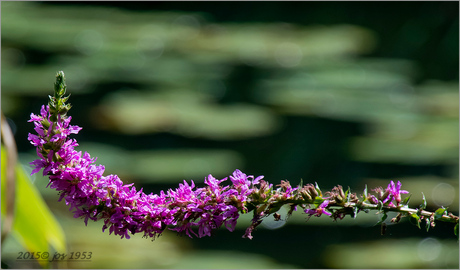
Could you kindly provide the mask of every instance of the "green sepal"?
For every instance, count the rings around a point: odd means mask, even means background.
[[[302,196],[303,184],[303,179],[301,178],[300,182],[296,191],[295,192],[296,197],[298,195],[299,195],[303,198],[306,199]]]
[[[46,130],[45,133],[46,134],[48,129],[50,126],[50,121],[49,123],[48,119],[44,118],[41,122],[41,123]]]
[[[303,186],[303,180],[301,177],[300,182],[298,186],[300,188],[297,190],[300,190]]]
[[[351,192],[350,191],[350,187],[348,187],[348,188],[344,195],[345,195],[347,203],[348,201],[349,203],[350,199]]]
[[[411,214],[409,219],[411,223],[415,225],[420,229],[421,229],[420,224],[420,216],[419,216],[415,213],[413,213]]]
[[[423,192],[422,193],[423,201],[421,205],[420,204],[420,209],[422,209],[422,210],[426,208],[427,204],[425,196]]]
[[[440,219],[443,215],[447,215],[447,208],[442,207],[438,209],[437,209],[434,214],[434,216],[435,220],[436,220]]]
[[[368,193],[368,192],[367,188],[368,190],[367,185],[366,183],[365,188],[363,194],[363,202],[367,201]]]
[[[428,232],[431,226],[431,222],[430,222],[429,218],[426,218],[424,219],[426,223],[426,228],[427,232]]]
[[[318,193],[318,196],[321,197],[322,195],[322,193],[316,181],[315,184],[315,188]]]
[[[68,102],[66,101],[70,98],[70,94],[65,97],[62,97],[61,99],[63,103]]]
[[[50,95],[48,95],[49,99],[49,104],[51,104],[49,105],[54,104],[54,97]]]
[[[272,194],[273,190],[273,187],[270,187],[269,189],[264,192],[264,194],[268,194],[266,195],[271,194]],[[270,196],[271,198],[271,195]]]
[[[410,195],[403,200],[401,204],[404,206],[408,206],[410,199],[412,195],[411,193]]]

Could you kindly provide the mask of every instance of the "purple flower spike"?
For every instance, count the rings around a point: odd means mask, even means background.
[[[70,106],[64,104],[65,85],[63,81],[63,72],[57,74],[57,81],[61,88],[51,100],[49,105],[41,107],[40,115],[31,114],[29,122],[33,122],[36,134],[29,134],[28,139],[36,148],[39,159],[30,163],[34,168],[32,173],[36,173],[42,169],[44,174],[49,176],[50,181],[48,186],[60,192],[59,200],[63,200],[74,212],[74,217],[82,217],[86,223],[90,220],[104,220],[103,231],[108,229],[110,234],[118,235],[122,238],[130,238],[130,234],[143,232],[145,237],[157,237],[167,228],[191,236],[201,237],[211,236],[213,231],[224,225],[230,231],[234,231],[240,212],[247,212],[246,207],[256,189],[255,185],[262,183],[263,176],[256,177],[246,174],[236,169],[230,177],[233,186],[222,185],[228,178],[220,180],[210,175],[204,181],[206,187],[196,188],[193,179],[189,184],[186,180],[175,189],[170,189],[166,192],[161,191],[159,195],[153,194],[148,195],[135,189],[132,184],[124,185],[117,175],[104,176],[104,166],[94,164],[96,160],[87,153],[78,152],[74,148],[79,145],[75,140],[68,137],[72,134],[77,134],[82,128],[70,124],[72,118],[65,115]],[[258,219],[251,226],[249,233],[262,221]],[[287,196],[291,196],[296,189],[290,188],[287,192]],[[193,227],[198,227],[194,232]]]
[[[263,219],[273,215],[277,222],[282,216],[277,212],[284,206],[290,206],[287,218],[299,207],[303,207],[306,214],[319,217],[323,215],[331,216],[334,220],[341,219],[348,214],[354,217],[358,211],[384,207],[384,211],[396,210],[401,213],[391,222],[397,222],[406,209],[400,208],[401,194],[408,194],[407,190],[401,190],[401,182],[391,182],[386,189],[379,187],[373,190],[377,195],[364,195],[362,201],[349,190],[345,193],[340,185],[325,193],[325,198],[317,185],[309,184],[292,188],[288,180],[283,181],[275,188],[260,176],[247,175],[237,169],[231,175],[220,180],[210,175],[204,179],[204,187],[197,188],[194,181],[184,181],[176,188],[162,191],[158,194],[145,194],[142,189],[138,191],[132,184],[125,185],[117,175],[104,176],[105,166],[95,164],[96,159],[87,154],[74,150],[78,145],[77,141],[68,137],[73,134],[78,134],[81,128],[75,125],[70,125],[72,118],[66,115],[71,106],[65,103],[69,97],[64,97],[66,88],[64,74],[61,70],[56,76],[55,91],[54,96],[50,96],[49,104],[41,107],[39,115],[31,114],[29,122],[33,122],[35,134],[28,134],[28,140],[36,149],[38,159],[30,163],[33,168],[32,175],[43,169],[43,174],[49,177],[48,186],[60,192],[59,201],[63,200],[73,212],[75,218],[82,218],[86,225],[89,220],[104,220],[102,229],[126,239],[137,233],[143,233],[145,237],[157,238],[167,229],[193,237],[212,236],[215,231],[223,226],[233,232],[240,214],[253,211],[254,216],[243,237],[253,239],[252,232],[261,224]],[[459,218],[441,208],[437,210],[436,214],[442,210],[442,218],[458,224]],[[420,219],[430,220],[434,226],[435,213],[429,215],[424,211],[417,211]],[[314,209],[308,209],[309,205],[315,204],[319,201],[323,202]],[[231,184],[225,185],[229,177]],[[349,214],[352,207],[354,214]],[[329,205],[335,209],[328,210]],[[372,205],[367,204],[367,199]]]

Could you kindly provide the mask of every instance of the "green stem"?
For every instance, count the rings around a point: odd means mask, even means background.
[[[360,210],[377,210],[387,212],[394,212],[411,215],[412,214],[417,214],[421,217],[429,218],[434,216],[436,213],[423,210],[410,208],[405,206],[392,207],[388,206],[380,206],[377,204],[371,204],[363,202],[348,202],[341,205],[335,204],[337,205],[332,204],[327,208],[336,209],[348,209],[347,213],[352,213],[354,208],[356,207]],[[314,204],[314,200],[292,199],[287,199],[287,200],[264,204],[260,204],[258,208],[268,209],[267,211],[271,209],[278,209],[285,205],[309,205]],[[436,220],[441,221],[453,223],[459,223],[459,217],[454,215],[450,213],[449,215],[442,215],[441,217],[437,217]]]
[[[435,213],[424,210],[410,208],[402,206],[396,208],[392,207],[384,206],[381,210],[388,212],[394,212],[412,214],[418,213],[421,216],[429,218],[435,215]],[[443,216],[437,218],[436,220],[447,222],[456,223],[460,222],[459,221],[459,217],[452,214],[448,215],[441,215]],[[358,205],[358,207],[363,210],[365,209],[372,210],[379,210],[379,206],[374,204],[370,204],[362,202],[361,202],[357,204],[351,203],[353,206]],[[361,206],[360,208],[359,206],[360,204]]]

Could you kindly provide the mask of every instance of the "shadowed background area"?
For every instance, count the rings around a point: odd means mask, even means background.
[[[106,167],[106,174],[117,174],[126,183],[131,183],[149,193],[176,187],[183,180],[193,179],[200,187],[208,173],[222,179],[238,168],[249,175],[262,175],[274,185],[287,178],[292,184],[317,182],[324,191],[339,184],[360,194],[365,187],[387,186],[390,180],[399,180],[412,195],[410,206],[419,207],[424,192],[431,212],[442,205],[458,215],[459,110],[458,59],[458,2],[227,2],[223,3],[187,2],[2,2],[1,107],[14,131],[21,162],[31,172],[27,164],[36,158],[34,148],[27,142],[27,134],[33,131],[33,125],[27,122],[31,112],[37,114],[53,90],[54,76],[59,69],[65,71],[70,98],[72,123],[84,128],[76,138],[80,145],[79,150],[88,152]],[[439,222],[428,233],[404,220],[399,225],[389,226],[385,235],[380,235],[379,215],[359,213],[358,218],[334,222],[329,218],[312,218],[306,223],[306,214],[296,213],[286,222],[267,222],[253,233],[254,240],[241,238],[252,217],[243,214],[234,233],[221,229],[212,238],[190,239],[169,231],[153,242],[136,235],[128,240],[101,233],[103,222],[84,224],[82,220],[74,219],[64,202],[57,202],[58,193],[45,187],[48,181],[38,173],[32,180],[65,230],[69,251],[92,251],[91,263],[70,262],[64,267],[83,268],[459,268],[458,246],[451,225]],[[2,262],[14,268],[37,267],[32,263],[18,263],[15,259],[22,247],[10,237],[2,247]]]

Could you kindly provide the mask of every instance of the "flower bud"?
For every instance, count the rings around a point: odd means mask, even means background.
[[[338,185],[338,189],[339,195],[343,201],[344,198],[345,200],[345,196],[346,197],[342,187],[341,185]]]
[[[317,197],[318,195],[318,193],[316,189],[313,185],[309,185],[308,187],[308,191],[310,195],[312,198],[313,199]]]
[[[47,119],[43,119],[40,123],[41,123],[44,128],[44,129],[48,129],[50,127],[50,123]],[[44,130],[44,131],[46,135],[47,130]]]
[[[311,201],[312,199],[312,198],[308,193],[307,191],[303,190],[302,189],[301,194],[302,198],[307,201]]]
[[[385,200],[390,195],[390,191],[388,190],[386,190],[385,193],[383,193],[382,197],[381,195],[379,199],[381,200]]]
[[[396,205],[400,205],[399,204],[401,201],[401,196],[398,192],[398,194],[396,194],[395,201],[396,201]]]
[[[378,204],[378,199],[373,195],[369,195],[367,199],[370,203],[374,204]]]

